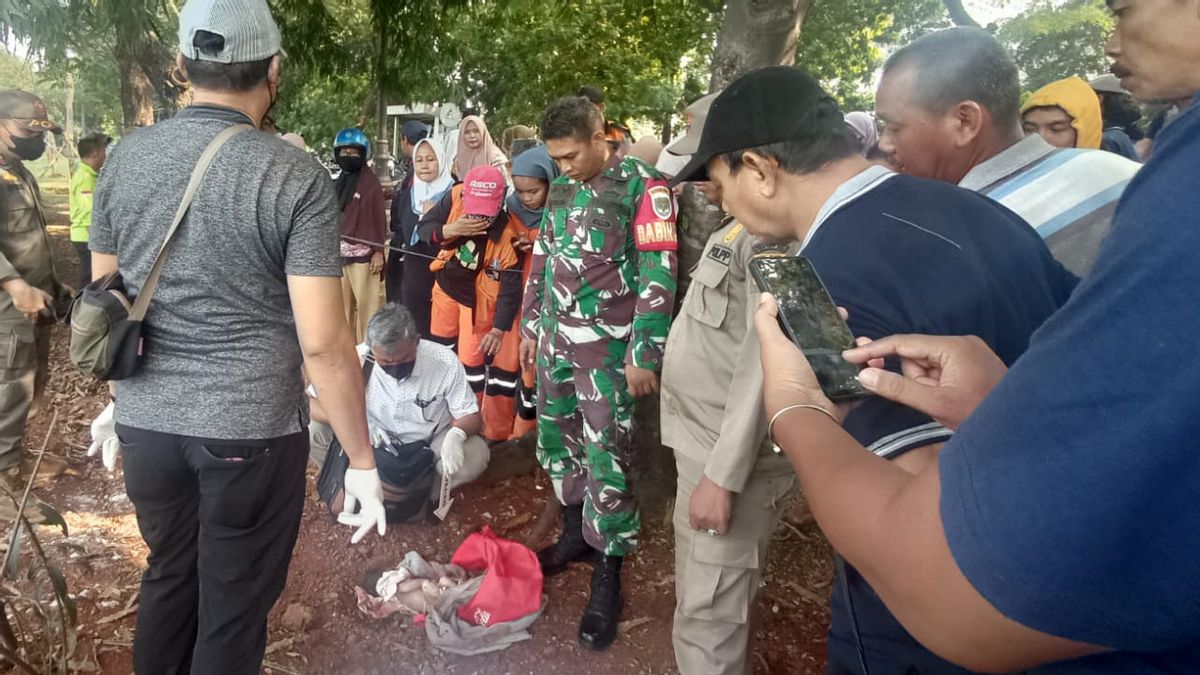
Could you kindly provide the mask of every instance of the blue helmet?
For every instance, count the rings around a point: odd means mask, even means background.
[[[339,148],[349,146],[361,146],[364,150],[364,158],[370,156],[370,144],[367,136],[361,129],[351,127],[339,131],[335,138],[334,147],[335,152]]]

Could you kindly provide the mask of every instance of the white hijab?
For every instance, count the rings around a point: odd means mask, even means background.
[[[423,139],[416,144],[413,150],[414,159],[423,144],[432,149],[439,163],[439,174],[434,180],[427,182],[415,176],[411,193],[411,210],[418,215],[423,215],[425,203],[438,197],[453,185],[450,163],[446,161],[442,150],[428,139]]]

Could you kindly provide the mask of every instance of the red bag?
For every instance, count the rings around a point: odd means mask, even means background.
[[[515,620],[538,611],[542,604],[543,575],[534,552],[522,544],[500,538],[486,525],[480,532],[472,533],[458,548],[451,561],[471,573],[485,572],[485,576],[478,591],[471,601],[459,607],[457,611],[460,618],[475,625],[487,626]]]

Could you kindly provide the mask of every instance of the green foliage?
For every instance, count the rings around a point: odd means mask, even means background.
[[[312,148],[330,144],[338,129],[355,124],[366,111],[365,104],[370,97],[373,44],[370,40],[370,18],[366,1],[348,0],[341,2],[314,0],[272,0],[271,6],[281,30],[287,58],[283,63],[279,99],[272,113],[281,131],[300,133]]]
[[[339,129],[358,124],[374,135],[377,85],[382,74],[383,94],[388,103],[452,100],[446,74],[454,70],[454,62],[446,53],[447,13],[466,0],[271,0],[271,5],[282,32],[288,58],[285,62],[281,98],[274,115],[281,129],[300,132],[313,147],[327,146]],[[378,59],[378,42],[381,30],[386,35],[387,47],[382,63]]]
[[[998,32],[998,37],[1009,47],[1023,74],[1024,88],[1033,91],[1053,81],[1074,75],[1087,79],[1107,71],[1111,63],[1104,53],[1105,42],[1113,27],[1113,20],[1104,0],[1068,0],[1064,3],[1051,0],[1037,0],[1027,12],[1005,23]]]
[[[686,101],[700,95],[720,18],[720,4],[698,0],[569,0],[519,0],[473,4],[469,9],[455,13],[448,48],[457,61],[453,93],[488,112],[497,130],[514,123],[538,124],[544,106],[557,97],[572,93],[582,84],[592,84],[605,89],[609,116],[621,120],[648,119],[658,123],[666,112],[682,108]]]
[[[700,65],[706,71],[720,17],[713,3],[696,0],[515,0],[476,3],[457,15],[451,31],[451,43],[459,59],[458,91],[490,113],[494,130],[515,123],[538,124],[544,106],[557,97],[573,93],[580,85],[591,84],[605,89],[609,116],[616,119],[646,118],[661,119],[664,113],[677,109],[684,97],[688,63]],[[692,93],[699,94],[698,78],[693,75]]]
[[[709,63],[725,2],[715,0],[269,0],[283,33],[286,58],[281,98],[274,113],[281,129],[299,132],[318,148],[341,127],[358,124],[374,133],[379,84],[387,104],[450,101],[484,110],[495,133],[513,123],[536,124],[546,103],[587,83],[606,89],[610,116],[651,129],[706,90]],[[36,80],[29,83],[61,117],[67,73],[76,77],[76,109],[84,111],[86,128],[115,129],[121,117],[122,56],[137,62],[155,86],[158,106],[169,115],[171,92],[160,69],[173,53],[178,0],[0,0],[0,18],[37,53]],[[873,78],[888,50],[922,33],[951,25],[943,0],[817,0],[807,14],[797,48],[797,63],[816,75],[849,110],[871,108]],[[1028,12],[993,29],[1013,51],[1031,90],[1070,74],[1093,75],[1107,68],[1102,45],[1112,23],[1103,0],[1036,0]],[[22,69],[0,57],[0,78],[13,79]],[[381,36],[387,44],[381,60],[378,49]]]
[[[922,32],[949,25],[942,0],[857,0],[853,2],[814,2],[804,22],[797,47],[796,63],[821,80],[846,110],[872,109],[873,105],[872,78],[884,60],[886,47],[909,40]]]
[[[382,66],[384,98],[390,104],[450,101],[484,110],[495,134],[512,123],[536,124],[545,105],[555,97],[574,92],[581,84],[595,84],[606,89],[610,116],[621,119],[648,118],[656,121],[700,94],[720,15],[720,3],[715,0],[450,0],[423,2],[404,0],[272,0],[289,54],[276,118],[283,129],[300,131],[314,146],[348,124],[363,123],[370,130],[373,125],[378,30],[386,30],[387,48]]]
[[[0,89],[6,89],[13,88],[27,90],[33,90],[35,82],[33,71],[29,63],[12,54],[7,50],[0,50]]]
[[[280,91],[280,100],[272,114],[282,132],[295,132],[303,136],[311,148],[330,148],[337,131],[348,126],[354,126],[371,111],[364,109],[364,101],[370,100],[372,84],[368,72],[350,73],[337,76],[324,75],[312,76],[299,69],[285,69]]]
[[[112,131],[122,126],[122,69],[141,68],[159,96],[157,106],[169,113],[174,110],[176,90],[166,83],[165,71],[173,61],[175,27],[177,20],[175,0],[30,0],[10,15],[9,26],[17,36],[27,41],[31,53],[37,56],[39,84],[53,83],[60,90],[65,89],[68,72],[76,77],[76,108],[83,116],[86,130],[102,129]],[[47,95],[47,105],[55,106]]]

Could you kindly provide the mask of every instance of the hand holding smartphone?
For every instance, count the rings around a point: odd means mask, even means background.
[[[857,379],[859,367],[844,360],[842,352],[855,346],[853,336],[811,262],[800,256],[764,256],[752,259],[750,265],[751,274],[760,290],[772,294],[776,299],[779,309],[779,320],[786,334],[804,353],[817,377],[822,390],[831,401],[840,402],[870,396]]]

